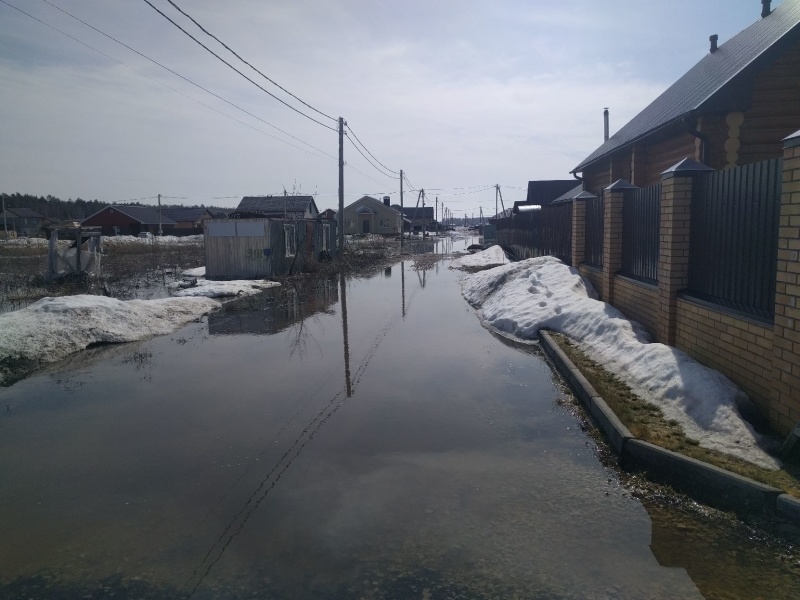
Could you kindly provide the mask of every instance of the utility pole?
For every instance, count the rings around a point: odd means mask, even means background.
[[[495,218],[497,218],[498,212],[498,202],[499,188],[499,184],[496,184],[495,189],[496,189],[495,206]]]
[[[400,173],[400,206],[401,220],[400,231],[401,253],[402,251],[404,230],[405,217],[404,215],[403,182],[403,171],[401,168]]]
[[[159,219],[159,225],[158,236],[162,236],[163,232],[162,231],[162,222],[161,201],[161,194],[158,194]]]
[[[422,217],[422,235],[423,243],[426,233],[426,229],[425,224],[426,226],[425,217],[425,194],[424,190],[425,189],[421,190],[422,206],[423,210]]]
[[[8,239],[7,217],[6,215],[5,196],[3,194],[2,201],[3,218],[5,234],[5,238]]]
[[[339,250],[341,253],[344,249],[344,187],[344,179],[343,175],[344,171],[344,154],[343,150],[344,128],[344,119],[340,116],[338,120],[339,156],[339,182],[338,195],[339,199],[338,222],[338,238]]]
[[[437,236],[439,232],[438,221],[438,196],[436,196],[435,205],[435,212],[436,230]]]

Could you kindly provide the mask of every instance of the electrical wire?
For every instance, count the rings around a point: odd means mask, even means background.
[[[385,172],[376,165],[370,161],[370,160],[355,143],[351,141],[349,136],[346,137],[350,143],[365,160],[374,168],[383,175],[390,178],[397,179],[390,174]]]
[[[319,153],[334,160],[338,160],[336,157],[272,124],[179,73],[133,48],[60,7],[47,0],[42,1],[100,34],[201,90],[207,93],[288,137],[305,145]],[[281,139],[227,114],[145,74],[119,60],[22,10],[4,0],[0,0],[1,2],[44,25],[112,60],[185,97],[209,109],[276,140],[295,148],[314,155],[306,149],[295,145]]]
[[[275,81],[266,75],[246,60],[216,36],[203,27],[197,20],[187,13],[174,2],[171,0],[167,0],[173,7],[190,20],[201,30],[207,35],[215,40],[242,62],[247,65],[257,73],[284,92],[315,112],[334,121],[339,120],[317,109],[286,89]]]
[[[243,73],[204,44],[158,8],[148,0],[142,0],[187,36],[231,69],[264,92],[282,104],[313,122],[333,131],[338,131],[337,129],[326,124],[308,115],[285,101],[269,91],[259,84]]]
[[[352,129],[352,127],[348,124],[346,124],[347,127],[353,135],[356,140],[367,153],[382,167],[387,171],[395,175],[399,175],[400,173],[391,169],[387,167],[381,162],[370,152]]]

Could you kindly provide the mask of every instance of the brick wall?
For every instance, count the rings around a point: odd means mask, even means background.
[[[578,269],[581,275],[590,281],[602,300],[603,278],[603,274],[602,270],[584,265],[580,265]]]
[[[647,330],[655,340],[657,335],[659,311],[659,291],[657,286],[646,284],[626,277],[616,276],[614,284],[614,306],[621,311],[630,319],[640,322]]]
[[[739,385],[756,405],[760,406],[765,414],[770,403],[772,370],[773,327],[745,319],[684,299],[679,299],[677,307],[676,346],[703,364],[717,370]]]

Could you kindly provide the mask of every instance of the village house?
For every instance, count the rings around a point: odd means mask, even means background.
[[[344,234],[373,233],[388,235],[395,235],[401,233],[403,221],[401,213],[390,205],[389,197],[384,197],[384,202],[369,196],[364,196],[344,208]]]
[[[230,214],[230,218],[264,218],[297,219],[317,219],[319,211],[312,196],[294,196],[284,195],[282,196],[249,196],[243,197],[236,209]]]
[[[16,232],[17,236],[30,237],[37,237],[42,231],[43,227],[46,223],[46,218],[35,211],[28,208],[6,208],[5,212],[0,212],[0,226],[5,231],[6,227],[9,232]]]
[[[404,221],[404,231],[421,231],[424,226],[428,231],[436,225],[434,207],[430,206],[405,206],[401,209],[400,205],[395,204],[391,207],[402,213]]]
[[[202,234],[205,221],[215,218],[210,210],[202,207],[173,207],[160,209],[162,216],[166,216],[173,220],[175,224],[170,232],[173,235],[193,235]]]
[[[142,233],[150,233],[154,235],[161,233],[171,235],[176,225],[175,221],[156,208],[145,206],[135,206],[113,205],[102,209],[81,222],[82,227],[99,227],[103,236],[124,235],[136,236]]]

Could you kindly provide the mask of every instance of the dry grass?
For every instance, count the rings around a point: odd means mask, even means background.
[[[697,442],[686,437],[678,423],[667,421],[659,409],[636,396],[625,383],[586,356],[575,344],[562,334],[551,334],[566,354],[635,437],[662,447],[711,464],[782,490],[800,499],[800,461],[795,458],[785,464],[783,469],[776,471],[766,470],[726,454],[700,447]]]

